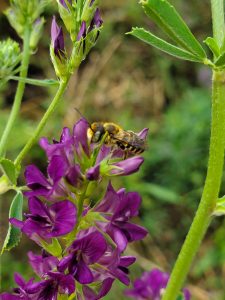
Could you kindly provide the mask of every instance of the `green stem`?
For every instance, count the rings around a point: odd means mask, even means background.
[[[213,30],[213,34],[214,38],[217,42],[220,48],[222,46],[225,34],[224,21],[224,0],[211,0],[212,19]]]
[[[55,96],[47,110],[41,120],[38,126],[33,135],[28,141],[17,157],[14,162],[17,165],[19,165],[23,159],[26,154],[36,142],[40,134],[47,122],[50,116],[51,116],[60,100],[67,86],[67,85],[69,78],[66,79],[68,80],[62,81],[61,80],[59,87]]]
[[[211,132],[208,167],[206,179],[201,200],[197,211],[189,232],[183,245],[174,267],[167,287],[162,299],[163,300],[175,300],[177,297],[181,289],[190,268],[192,262],[199,248],[211,220],[211,216],[216,204],[220,188],[224,161],[225,135],[225,71],[214,71],[213,77],[212,108],[212,115]]]
[[[19,112],[21,104],[21,102],[24,92],[25,86],[25,82],[20,81],[18,84],[16,94],[14,100],[14,101],[11,112],[0,142],[0,156],[3,156],[6,149],[9,136]],[[20,77],[24,78],[27,77],[28,68],[29,64],[30,56],[30,50],[29,46],[30,42],[31,28],[27,25],[25,29],[23,40],[23,49],[21,66],[20,73]]]

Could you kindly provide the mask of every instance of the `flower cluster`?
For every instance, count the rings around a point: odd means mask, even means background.
[[[146,229],[132,222],[133,217],[137,216],[141,201],[139,194],[135,192],[126,192],[124,188],[117,190],[113,188],[111,181],[112,177],[131,174],[137,171],[143,162],[143,157],[135,156],[124,159],[122,151],[103,143],[91,143],[87,135],[89,124],[83,117],[75,124],[72,134],[68,128],[63,129],[60,140],[49,143],[45,137],[40,140],[40,145],[45,150],[48,160],[47,177],[34,165],[27,166],[25,173],[26,182],[29,189],[25,194],[28,199],[29,212],[25,214],[25,219],[21,221],[14,218],[10,219],[11,224],[21,229],[23,233],[42,247],[42,255],[37,255],[31,252],[28,253],[30,263],[36,274],[40,277],[40,282],[35,282],[31,278],[27,283],[19,274],[15,274],[15,281],[19,287],[14,289],[12,294],[5,293],[0,296],[4,300],[13,299],[41,299],[45,300],[56,299],[60,295],[69,295],[77,299],[88,299],[92,300],[99,299],[108,293],[115,279],[120,280],[124,285],[129,285],[128,267],[135,262],[135,257],[122,255],[129,243],[144,238],[147,233]],[[145,129],[138,135],[144,139],[148,133]],[[100,197],[100,186],[105,188],[105,195]]]
[[[103,22],[101,18],[97,0],[86,0],[84,5],[80,1],[70,0],[57,0],[60,16],[69,34],[73,47],[71,55],[66,52],[62,27],[59,27],[54,16],[53,19],[51,29],[51,44],[50,51],[51,57],[57,76],[62,79],[67,77],[69,73],[72,73],[74,69],[78,67],[83,59],[84,59],[96,42]]]
[[[167,285],[169,278],[169,274],[161,271],[158,269],[153,269],[152,271],[148,272],[144,272],[140,278],[135,280],[133,284],[133,288],[125,290],[125,294],[128,296],[136,300],[160,300]],[[191,296],[190,297],[190,292],[185,288],[182,293],[182,298],[179,297],[179,299],[190,300]]]

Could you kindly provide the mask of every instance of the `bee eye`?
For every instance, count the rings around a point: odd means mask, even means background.
[[[101,131],[96,131],[93,136],[92,138],[92,142],[94,142],[95,143],[100,141],[102,135]]]

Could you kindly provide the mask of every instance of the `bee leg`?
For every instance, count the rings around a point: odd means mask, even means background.
[[[123,160],[127,159],[128,157],[128,151],[125,150],[124,153]]]

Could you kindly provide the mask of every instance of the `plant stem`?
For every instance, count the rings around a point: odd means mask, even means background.
[[[225,33],[224,22],[224,0],[211,0],[212,19],[213,30],[213,34],[214,38],[217,42],[220,48],[221,47],[223,43]]]
[[[0,156],[3,156],[6,149],[9,136],[19,112],[21,104],[21,102],[24,92],[25,86],[25,82],[19,81],[18,83],[17,90],[15,96],[14,101],[11,112],[0,142]],[[30,57],[30,46],[29,48],[30,41],[31,29],[29,25],[26,25],[23,40],[23,49],[21,66],[20,73],[20,77],[24,78],[28,77],[27,76],[28,69]]]
[[[225,71],[214,71],[213,75],[212,94],[212,113],[211,132],[208,167],[206,179],[201,200],[199,206],[192,224],[173,269],[169,282],[162,300],[175,300],[179,293],[190,268],[192,262],[200,246],[202,240],[211,221],[211,216],[216,204],[220,188],[224,161],[225,135]]]
[[[51,116],[60,100],[67,86],[68,80],[69,82],[69,76],[66,81],[61,81],[59,87],[55,96],[47,110],[41,120],[33,135],[28,141],[15,160],[14,163],[18,166],[21,162],[26,154],[36,142],[42,130],[46,124],[50,116]]]

